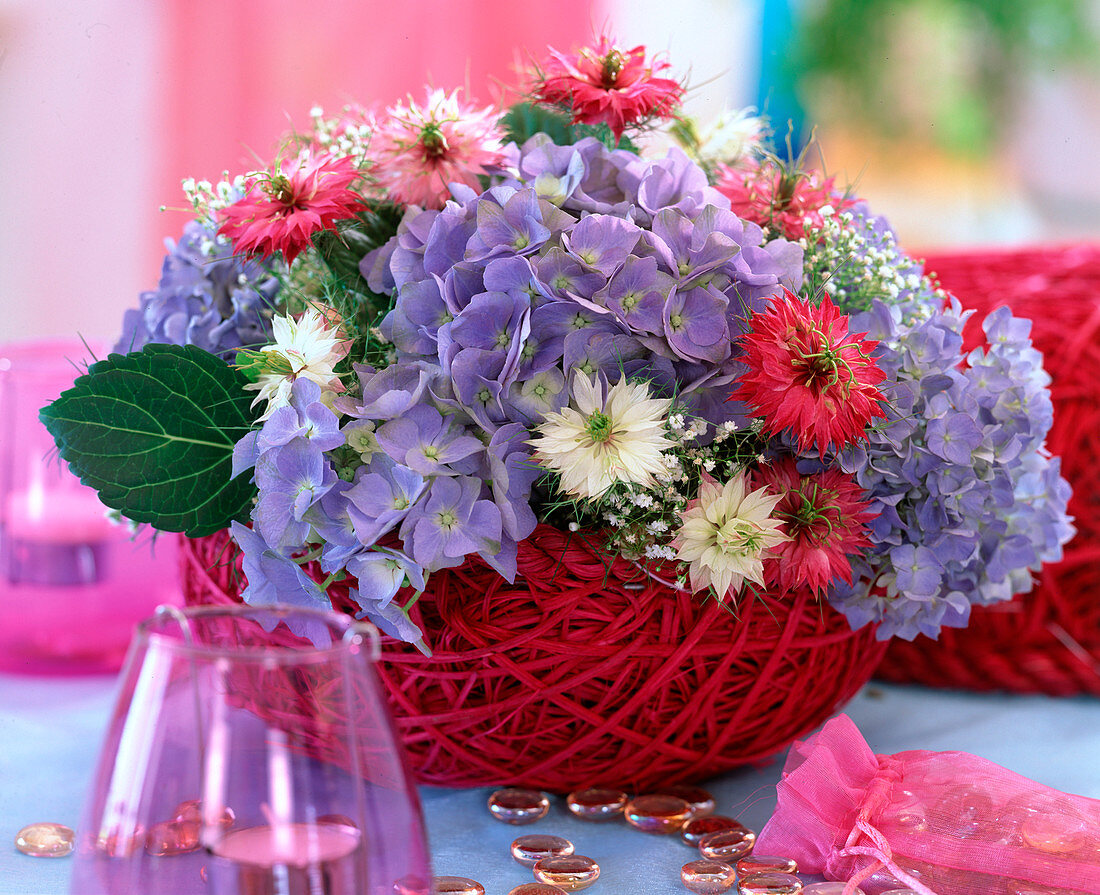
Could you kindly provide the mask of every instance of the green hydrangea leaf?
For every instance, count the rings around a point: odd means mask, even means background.
[[[139,352],[116,354],[96,363],[54,402],[40,410],[40,418],[57,444],[60,455],[83,483],[95,489],[104,504],[134,521],[195,537],[211,534],[235,520],[247,520],[256,489],[247,473],[231,479],[232,454],[235,443],[251,429],[255,421],[244,375],[215,356],[194,346],[151,344]]]

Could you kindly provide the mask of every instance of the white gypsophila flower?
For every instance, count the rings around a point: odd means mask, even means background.
[[[296,320],[286,316],[277,316],[272,321],[274,343],[261,348],[262,368],[257,382],[247,384],[246,389],[259,391],[251,406],[266,400],[267,406],[260,420],[266,420],[274,410],[289,403],[292,385],[298,379],[305,378],[315,382],[322,388],[322,400],[328,400],[343,387],[333,367],[347,354],[348,346],[345,338],[338,327],[330,327],[317,309],[310,307]]]
[[[535,449],[533,457],[544,466],[559,472],[562,490],[575,497],[594,498],[604,494],[617,483],[632,483],[651,488],[655,483],[654,475],[664,471],[663,452],[675,445],[665,436],[666,416],[672,401],[651,397],[647,384],[621,380],[609,389],[605,398],[600,381],[579,373],[574,378],[571,390],[571,406],[547,414],[536,430],[540,434],[530,442]]]
[[[782,522],[770,515],[782,497],[764,488],[751,491],[746,472],[739,472],[722,486],[705,474],[700,484],[698,497],[690,503],[683,513],[683,522],[672,541],[678,560],[689,563],[688,572],[693,592],[712,587],[719,600],[739,591],[746,580],[763,585],[763,562],[771,548],[790,539],[780,529]]]

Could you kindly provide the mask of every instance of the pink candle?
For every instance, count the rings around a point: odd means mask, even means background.
[[[116,536],[119,530],[106,516],[107,509],[99,500],[94,491],[80,488],[49,490],[31,488],[26,491],[16,492],[9,495],[5,514],[7,527],[12,536],[22,541],[43,544],[96,544]]]
[[[315,824],[290,823],[247,828],[231,831],[209,849],[216,859],[211,869],[211,879],[217,895],[359,895],[365,890],[366,882],[361,871],[363,861],[360,831],[350,826],[325,823]]]

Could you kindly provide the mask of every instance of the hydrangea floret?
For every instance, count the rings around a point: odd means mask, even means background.
[[[324,604],[330,584],[387,634],[428,648],[408,611],[432,578],[477,557],[512,582],[520,545],[541,523],[573,531],[672,586],[712,595],[729,607],[759,591],[778,598],[809,592],[880,636],[910,637],[965,623],[971,606],[1005,600],[1029,587],[1040,564],[1056,559],[1073,530],[1065,511],[1069,490],[1043,443],[1052,421],[1047,379],[1024,322],[1002,309],[986,318],[987,346],[964,355],[961,334],[967,315],[901,250],[888,224],[822,173],[778,161],[761,138],[766,125],[750,115],[729,118],[708,147],[677,110],[683,87],[640,47],[625,51],[603,38],[574,54],[552,53],[531,93],[544,112],[498,113],[440,89],[381,111],[349,107],[333,117],[313,109],[311,133],[293,135],[267,173],[186,184],[197,215],[168,253],[159,287],[126,316],[120,352],[185,344],[168,387],[196,407],[216,388],[246,416],[246,424],[195,434],[195,442],[225,455],[198,484],[162,494],[169,509],[122,503],[122,513],[153,525],[186,515],[192,532],[228,527],[243,555],[249,603]],[[691,152],[639,153],[630,138],[658,119],[672,122]],[[244,510],[206,512],[207,497],[234,483],[246,486]],[[218,356],[217,370],[188,373],[196,352]],[[91,390],[112,373],[110,357],[84,378]],[[60,447],[67,460],[84,444],[70,430]]]

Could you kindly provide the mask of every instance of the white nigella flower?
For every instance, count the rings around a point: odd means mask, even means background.
[[[689,575],[693,592],[711,587],[721,601],[731,591],[738,592],[746,579],[763,585],[763,562],[769,549],[789,539],[780,529],[782,522],[770,516],[781,497],[763,488],[751,491],[746,472],[740,472],[722,486],[706,474],[701,481],[698,498],[692,501],[683,513],[683,523],[670,544],[677,549],[677,559],[689,564]]]
[[[296,320],[286,316],[275,317],[272,321],[274,343],[265,346],[253,355],[252,367],[259,371],[257,381],[247,384],[246,389],[259,391],[252,406],[266,399],[267,406],[261,420],[266,420],[274,410],[289,403],[292,384],[299,378],[310,379],[322,387],[322,401],[330,398],[343,388],[333,367],[347,354],[348,346],[345,338],[338,327],[330,327],[317,308],[310,307]]]
[[[654,476],[665,469],[662,452],[675,445],[665,436],[665,417],[671,405],[670,400],[651,398],[647,384],[621,380],[609,389],[603,398],[600,381],[577,373],[571,391],[571,406],[547,414],[536,430],[540,434],[530,442],[535,449],[534,458],[544,466],[560,472],[562,489],[573,497],[598,498],[620,481],[650,487],[655,484]]]
[[[762,119],[752,114],[751,108],[743,110],[724,110],[721,114],[699,133],[699,145],[697,151],[700,158],[705,160],[733,164],[749,154],[761,141],[765,127]]]

